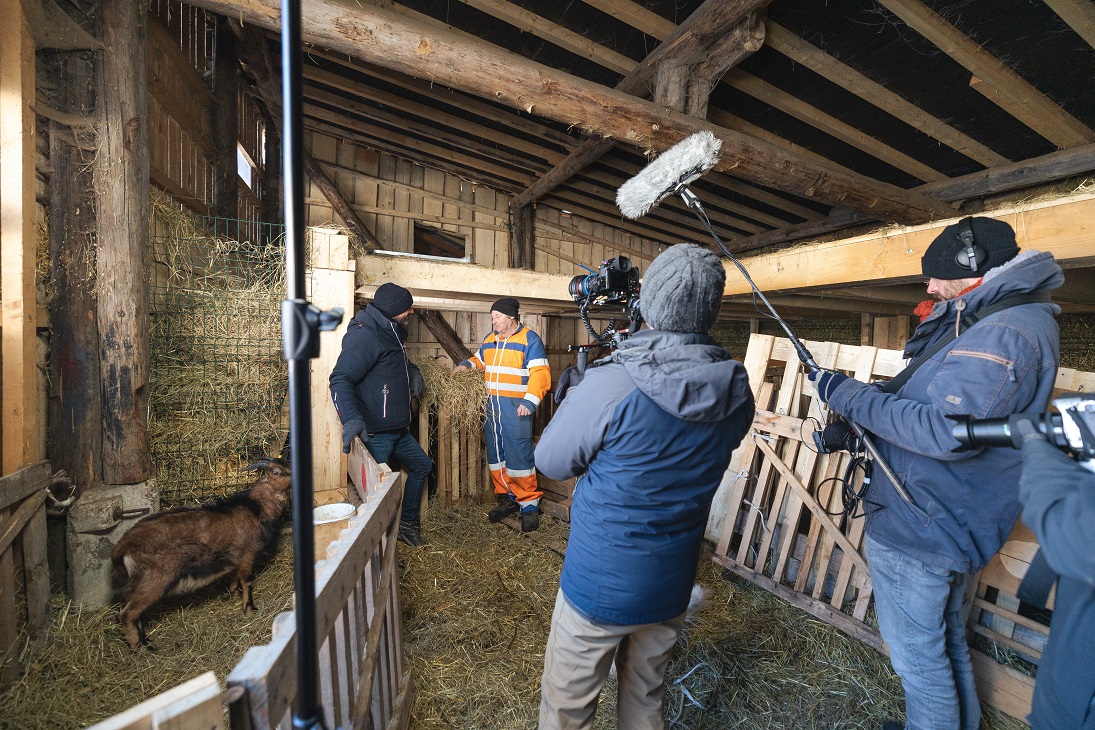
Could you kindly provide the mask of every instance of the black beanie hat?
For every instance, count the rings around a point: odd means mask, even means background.
[[[383,283],[376,291],[372,300],[372,305],[386,317],[391,319],[412,308],[413,302],[413,297],[407,289],[392,283]]]
[[[491,311],[497,311],[503,314],[514,318],[518,318],[520,304],[518,300],[512,297],[503,297],[495,301],[491,306]]]
[[[922,273],[927,277],[945,280],[950,280],[981,277],[990,269],[1011,260],[1019,253],[1013,229],[1008,223],[987,217],[974,217],[969,220],[975,246],[983,249],[987,256],[976,272],[959,264],[956,258],[966,248],[958,237],[959,223],[948,226],[930,244],[922,258]]]
[[[641,286],[641,311],[646,321],[653,329],[668,331],[706,334],[716,322],[721,306],[726,276],[724,267],[719,257],[709,250],[693,244],[674,244],[656,257],[648,268]]]

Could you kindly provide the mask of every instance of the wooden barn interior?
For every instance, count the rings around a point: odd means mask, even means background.
[[[389,280],[411,289],[416,303],[407,350],[439,390],[449,387],[451,368],[490,333],[489,303],[505,295],[520,299],[523,322],[544,339],[555,379],[591,340],[568,286],[619,255],[644,271],[665,248],[683,242],[715,247],[705,227],[676,195],[632,221],[616,207],[616,190],[657,155],[695,132],[710,131],[721,141],[718,163],[692,185],[718,235],[822,364],[865,379],[893,377],[925,292],[920,258],[938,232],[965,215],[986,215],[1011,224],[1021,248],[1053,252],[1067,278],[1052,298],[1061,308],[1061,391],[1095,386],[1095,3],[1073,0],[309,0],[303,4],[302,84],[309,300],[348,312],[339,330],[324,334],[311,373],[315,504],[351,503],[357,511],[317,563],[323,693],[332,727],[408,727],[423,683],[405,657],[395,533],[402,476],[372,462],[362,448],[346,456],[326,385],[349,317]],[[288,414],[279,304],[285,295],[279,7],[275,0],[0,0],[0,361],[0,449],[0,727],[30,657],[49,645],[58,628],[58,595],[75,607],[110,607],[110,548],[137,519],[155,509],[210,500],[251,483],[240,468],[285,446]],[[862,520],[834,521],[827,509],[840,498],[817,487],[844,462],[802,447],[801,433],[820,407],[789,343],[731,263],[715,338],[746,366],[759,409],[752,434],[736,452],[710,514],[707,554],[722,576],[754,585],[870,648],[885,651],[871,618],[869,577],[861,554]],[[292,622],[283,615],[227,677],[193,665],[194,680],[92,718],[107,727],[147,727],[174,717],[178,727],[273,727],[289,716],[295,699]],[[982,700],[1022,727],[1049,624],[1014,597],[1037,543],[1022,523],[982,576],[969,621]],[[426,395],[414,431],[436,463],[427,508],[439,514],[490,501],[478,413],[441,394]],[[564,542],[571,485],[545,481],[545,513]],[[591,313],[598,331],[616,314],[607,308]],[[553,415],[546,399],[536,427]]]

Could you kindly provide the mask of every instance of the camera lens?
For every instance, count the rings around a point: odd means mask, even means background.
[[[577,275],[572,278],[568,288],[570,294],[576,301],[589,296],[594,290],[597,278],[597,274],[591,274],[587,275]]]

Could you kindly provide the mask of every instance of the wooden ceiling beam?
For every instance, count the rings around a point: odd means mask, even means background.
[[[862,176],[836,173],[799,156],[790,155],[776,147],[696,119],[664,112],[656,105],[548,67],[482,42],[472,43],[460,35],[431,24],[418,24],[391,10],[367,4],[351,5],[344,0],[314,0],[303,7],[303,34],[307,40],[405,73],[425,76],[438,82],[606,136],[613,136],[642,148],[662,151],[695,132],[709,130],[721,140],[720,160],[714,167],[757,183],[853,210],[867,211],[886,219],[909,223],[933,219],[954,212],[946,203]],[[267,28],[279,27],[280,9],[276,0],[248,0],[243,6],[236,0],[196,0],[195,4]]]
[[[737,68],[722,78],[723,82],[789,115],[926,182],[944,179],[946,176],[913,158],[802,101],[770,84]],[[642,15],[641,24],[634,27],[656,38],[665,39],[674,27],[672,23],[659,16]]]
[[[417,147],[391,141],[389,136],[364,125],[360,125],[352,129],[320,119],[311,118],[305,113],[304,124],[307,129],[342,138],[348,141],[357,142],[377,151],[388,153],[426,167],[430,167],[453,175],[461,179],[488,185],[498,191],[512,195],[528,184],[523,180],[516,180],[511,176],[499,177],[491,173],[457,164],[431,155],[422,153]]]
[[[609,204],[600,204],[590,200],[588,195],[572,190],[567,187],[560,187],[548,194],[544,200],[558,208],[579,214],[587,218],[661,244],[670,244],[681,241],[707,245],[711,240],[706,233],[679,226],[661,219],[648,216],[639,221],[631,221],[622,217],[616,208]]]
[[[255,86],[272,120],[279,137],[283,137],[282,130],[283,119],[280,83],[274,72],[265,35],[256,28],[245,28],[229,14],[228,26],[239,41],[237,48],[239,60],[246,65],[255,82]],[[333,181],[323,172],[309,150],[301,149],[301,162],[304,172],[330,203],[335,212],[341,217],[361,246],[368,250],[381,247],[376,235],[353,210]]]
[[[505,296],[560,302],[574,302],[568,291],[571,275],[553,274],[520,269],[501,270],[467,263],[452,263],[407,256],[377,254],[357,258],[358,292],[367,292],[386,281],[396,281],[413,291],[426,291],[457,298],[469,297],[474,300],[482,299],[484,292],[491,292],[490,298]]]
[[[501,131],[485,128],[480,122],[444,112],[435,107],[424,104],[348,79],[343,76],[316,67],[304,66],[303,73],[305,79],[355,96],[364,98],[407,115],[416,116],[427,123],[436,124],[440,127],[458,130],[478,139],[484,139],[543,160],[549,165],[557,164],[565,155],[557,150]],[[464,138],[466,143],[473,143],[473,139]]]
[[[947,176],[907,155],[767,82],[740,69],[735,69],[723,78],[723,82],[744,93],[829,135],[925,182],[944,180]]]
[[[1091,46],[1095,48],[1095,6],[1088,0],[1045,0],[1046,4]]]
[[[1021,162],[1009,164],[936,183],[921,186],[917,190],[946,201],[959,201],[1007,192],[1095,172],[1095,143],[1084,146],[1056,152]],[[870,216],[856,215],[837,219],[828,218],[779,228],[737,241],[729,248],[736,252],[744,252],[768,246],[825,234],[844,228],[873,220]]]
[[[783,292],[827,288],[840,285],[886,282],[898,283],[922,278],[921,259],[927,247],[944,228],[958,220],[954,218],[925,225],[909,227],[891,227],[879,232],[843,240],[798,246],[747,258],[742,261],[759,288],[766,292]],[[1086,193],[1066,198],[1028,203],[988,212],[983,215],[1008,222],[1015,231],[1020,248],[1052,252],[1062,266],[1091,265],[1095,258],[1095,193]],[[750,290],[744,279],[728,277],[726,295],[747,294]]]
[[[886,112],[971,159],[989,167],[1005,164],[1010,160],[942,121],[794,34],[768,18],[767,25],[766,45]]]
[[[302,87],[302,94],[305,99],[343,110],[337,117],[349,121],[357,117],[366,119],[438,142],[450,145],[452,149],[475,153],[521,170],[536,173],[548,169],[550,162],[518,155],[509,150],[491,146],[465,136],[425,124],[389,111],[384,110],[305,83]],[[312,104],[313,109],[320,109]]]
[[[1095,132],[1065,110],[974,41],[918,0],[877,0],[880,4],[974,75],[970,85],[1038,134],[1061,148],[1068,148],[1095,142]]]
[[[649,97],[651,84],[657,65],[670,58],[704,52],[708,44],[718,40],[718,36],[728,28],[734,29],[748,19],[749,14],[766,6],[771,0],[749,0],[742,2],[723,0],[707,0],[683,22],[674,28],[645,59],[637,64],[629,59],[631,66],[625,71],[626,75],[616,86],[617,90],[643,98]],[[594,135],[583,142],[555,167],[514,199],[513,207],[520,207],[533,202],[606,154],[617,145],[618,141]],[[741,48],[742,56],[755,51],[759,46],[755,44],[751,47],[743,43]],[[741,34],[731,33],[736,37]]]

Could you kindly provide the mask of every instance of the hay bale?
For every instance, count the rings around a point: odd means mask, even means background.
[[[485,416],[487,400],[482,373],[474,370],[454,372],[446,361],[430,358],[414,361],[424,377],[425,387],[421,401],[421,406],[433,410],[446,409],[451,414],[453,427],[457,429],[466,426],[472,429],[481,428]]]
[[[154,274],[151,290],[151,368],[149,380],[149,434],[163,502],[167,505],[201,501],[233,492],[250,482],[239,470],[260,456],[281,453],[283,403],[286,395],[287,367],[282,355],[280,302],[284,297],[285,285],[281,244],[254,240],[237,241],[216,233],[201,219],[183,213],[165,197],[152,196],[150,223]]]

